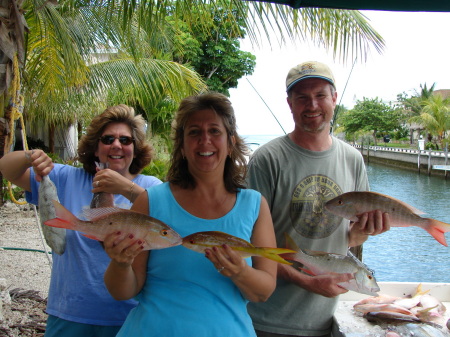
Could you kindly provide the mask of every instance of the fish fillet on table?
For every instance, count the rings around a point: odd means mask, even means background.
[[[218,247],[226,244],[233,250],[239,253],[241,257],[259,256],[267,258],[283,264],[292,264],[281,257],[280,254],[289,253],[294,252],[290,249],[280,248],[256,247],[250,243],[238,237],[219,231],[204,231],[194,233],[183,238],[182,246],[200,253],[204,253],[206,249],[211,248],[215,246]]]
[[[45,222],[56,217],[56,211],[53,202],[53,200],[59,201],[56,187],[49,177],[48,175],[42,177],[39,188],[39,192],[38,205],[40,221],[43,234],[46,242],[53,252],[61,256],[64,253],[66,245],[66,229],[60,228],[49,227],[45,225]]]
[[[322,252],[305,250],[298,247],[289,235],[286,234],[287,247],[294,250],[295,253],[281,255],[286,259],[301,263],[305,267],[306,271],[313,275],[321,275],[333,273],[350,273],[354,275],[354,279],[339,284],[342,288],[369,295],[376,295],[380,289],[372,272],[366,268],[364,264],[360,261],[350,252],[346,255]]]
[[[332,199],[325,203],[325,208],[332,213],[352,221],[357,221],[360,214],[376,210],[380,210],[384,213],[389,213],[392,227],[403,227],[416,226],[425,230],[444,246],[448,246],[445,237],[445,233],[450,231],[450,224],[433,219],[419,216],[424,213],[416,209],[412,206],[392,197],[375,192],[369,192],[355,191],[342,194]]]
[[[159,220],[144,214],[133,211],[115,207],[108,207],[89,209],[83,211],[88,221],[79,219],[57,201],[53,201],[55,208],[57,217],[46,221],[44,224],[51,227],[64,228],[81,232],[85,236],[91,239],[102,241],[110,234],[119,231],[125,235],[133,234],[135,239],[144,241],[143,245],[144,250],[159,249],[180,245],[182,243],[182,239],[180,235],[166,224]]]

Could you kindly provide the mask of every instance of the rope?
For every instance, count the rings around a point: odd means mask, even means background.
[[[11,106],[10,129],[12,133],[14,129],[15,131],[14,124],[17,119],[19,119],[21,124],[23,148],[26,152],[28,148],[25,125],[22,112],[24,108],[24,98],[21,94],[21,90],[20,73],[18,57],[16,53],[13,60],[13,76],[11,84]],[[37,225],[44,250],[42,252],[46,253],[50,269],[52,269],[52,261],[49,255],[51,253],[46,248],[43,233],[38,220],[39,218],[35,205],[33,203],[33,208]],[[8,180],[8,191],[11,199],[15,204],[23,205],[27,203],[26,201],[17,201],[14,196],[11,183]],[[7,147],[8,151],[11,149],[13,142],[13,137],[11,136]],[[20,250],[39,251],[38,250],[26,249],[17,249]],[[15,248],[1,247],[4,249],[13,249]]]
[[[13,73],[11,85],[11,116],[9,120],[10,124],[10,128],[11,132],[15,131],[14,124],[17,119],[20,119],[22,131],[22,137],[24,151],[29,149],[27,144],[25,126],[23,118],[24,98],[21,94],[20,71],[19,67],[19,63],[17,53],[13,60]],[[12,188],[12,184],[8,181],[7,187],[9,195],[12,201],[17,204],[22,205],[26,204],[26,201],[19,201],[15,199],[14,194]],[[11,136],[7,145],[8,151],[11,147],[13,142],[13,137]]]

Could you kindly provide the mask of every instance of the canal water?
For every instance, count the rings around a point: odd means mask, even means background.
[[[426,282],[450,282],[450,247],[446,247],[437,242],[427,231],[417,227],[393,227],[390,231],[374,237],[370,237],[363,247],[363,261],[369,268],[375,271],[377,281]],[[377,164],[369,163],[367,169],[371,190],[391,196],[405,202],[426,213],[421,217],[428,217],[450,223],[450,180],[446,180],[442,177],[432,177],[412,171],[398,169]],[[450,244],[450,233],[446,233],[446,239]]]
[[[374,270],[377,281],[420,282],[450,282],[450,247],[446,247],[437,242],[427,231],[417,227],[394,227],[389,231],[377,236],[370,237],[363,246],[363,261],[370,269]],[[368,162],[367,169],[371,190],[391,196],[409,204],[425,213],[422,217],[430,217],[450,224],[450,179],[446,180],[442,177],[432,177],[412,171],[394,168]],[[279,135],[252,135],[243,137],[248,143],[256,143],[250,146],[254,149]],[[450,231],[445,237],[450,245]]]

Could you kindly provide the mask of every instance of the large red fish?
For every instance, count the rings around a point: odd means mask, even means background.
[[[374,192],[357,192],[356,191],[342,194],[326,202],[325,208],[332,213],[353,221],[358,221],[358,215],[375,210],[380,210],[389,214],[391,222],[391,226],[400,227],[416,226],[424,229],[440,243],[447,247],[446,239],[444,233],[450,232],[450,224],[433,219],[419,216],[422,212],[407,204],[395,198]]]
[[[81,232],[87,237],[95,240],[102,241],[110,234],[119,231],[125,234],[133,234],[137,241],[139,239],[144,241],[143,245],[145,250],[166,248],[182,244],[182,238],[177,232],[161,221],[150,216],[133,211],[114,207],[110,207],[87,209],[84,211],[89,221],[79,219],[57,201],[53,201],[55,208],[57,218],[46,221],[45,225],[53,227],[64,228]]]

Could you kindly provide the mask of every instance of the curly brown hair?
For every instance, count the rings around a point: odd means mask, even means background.
[[[184,128],[189,118],[197,111],[208,109],[214,110],[222,120],[227,131],[228,139],[228,143],[231,150],[230,156],[226,158],[224,173],[224,181],[226,190],[233,193],[239,188],[244,188],[245,176],[247,172],[247,168],[245,155],[249,155],[249,150],[244,141],[237,133],[236,119],[232,105],[230,101],[225,95],[215,92],[207,92],[197,95],[190,96],[182,100],[179,107],[172,125],[172,138],[174,142],[171,157],[171,164],[168,173],[167,180],[171,183],[175,184],[183,188],[194,188],[196,185],[195,181],[188,169],[187,161],[183,158],[182,151],[184,143]],[[233,146],[232,136],[236,140]]]
[[[123,123],[129,126],[134,140],[134,152],[135,156],[128,171],[132,174],[137,174],[141,172],[143,168],[149,164],[153,157],[153,147],[146,142],[145,131],[145,119],[140,115],[135,115],[134,109],[124,104],[114,106],[109,107],[93,119],[88,127],[86,133],[80,140],[78,148],[78,153],[79,161],[83,164],[83,168],[88,172],[92,174],[96,174],[96,169],[95,162],[100,160],[95,155],[98,145],[99,139],[107,126],[112,123]]]

